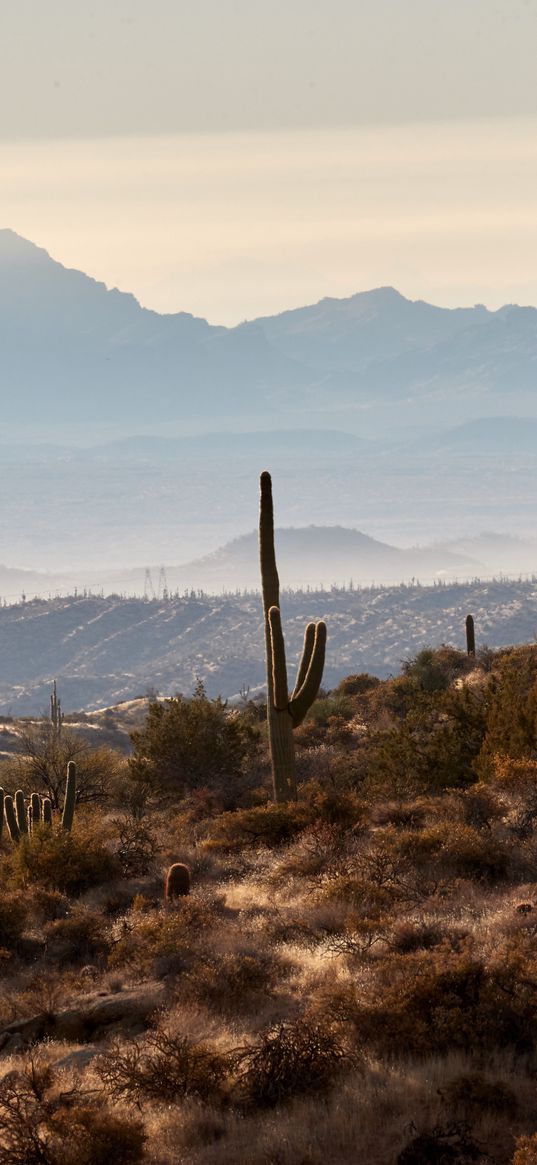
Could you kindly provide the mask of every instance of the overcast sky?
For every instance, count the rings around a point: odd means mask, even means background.
[[[9,139],[64,136],[343,126],[407,121],[537,114],[535,55],[537,43],[537,0],[188,0],[1,0],[0,101],[2,135]]]
[[[133,293],[158,310],[191,310],[223,323],[321,298],[391,282],[411,297],[428,297],[447,304],[483,300],[493,306],[512,299],[537,302],[537,277],[533,262],[537,241],[536,70],[537,0],[245,0],[15,0],[0,0],[0,222],[46,247],[55,257]]]

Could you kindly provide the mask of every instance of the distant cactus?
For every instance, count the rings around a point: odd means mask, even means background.
[[[184,863],[174,863],[168,870],[165,881],[165,901],[167,904],[176,898],[188,895],[190,893],[191,881],[190,869]]]
[[[59,737],[61,733],[64,717],[64,715],[61,709],[61,704],[57,694],[57,684],[55,679],[53,685],[53,690],[50,697],[51,717],[51,721],[53,728],[54,734]]]
[[[475,656],[476,652],[475,643],[475,630],[473,617],[470,613],[466,618],[466,634],[467,652],[468,656]]]
[[[320,686],[324,664],[326,637],[326,624],[322,622],[307,624],[302,655],[293,692],[289,695],[284,640],[281,621],[278,572],[275,559],[273,508],[271,475],[265,471],[260,478],[261,493],[259,534],[267,667],[267,717],[275,802],[284,802],[296,797],[296,777],[293,729],[299,726],[317,695]]]
[[[44,797],[42,805],[42,819],[44,824],[52,826],[52,803],[50,798]]]
[[[19,843],[21,835],[18,824],[13,798],[11,795],[4,795],[4,813],[6,822],[11,838],[14,843]]]
[[[69,760],[67,768],[67,775],[64,802],[61,825],[63,830],[70,831],[72,828],[74,817],[76,797],[76,763]]]
[[[27,835],[28,831],[27,816],[26,811],[25,800],[23,791],[20,789],[15,792],[15,806],[18,828],[21,835]]]

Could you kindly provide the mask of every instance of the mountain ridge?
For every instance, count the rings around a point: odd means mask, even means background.
[[[0,339],[3,355],[0,383],[5,425],[32,419],[32,423],[83,424],[97,415],[135,427],[149,423],[158,415],[162,422],[226,424],[232,417],[253,425],[273,414],[284,427],[304,427],[305,421],[352,429],[370,437],[404,424],[461,422],[481,412],[498,411],[498,400],[505,395],[509,409],[537,414],[537,308],[506,305],[492,312],[481,304],[470,308],[440,308],[421,299],[411,301],[389,285],[343,298],[325,297],[314,304],[247,321],[232,328],[214,325],[185,311],[163,315],[141,306],[131,293],[112,288],[51,258],[49,253],[7,228],[0,232]]]

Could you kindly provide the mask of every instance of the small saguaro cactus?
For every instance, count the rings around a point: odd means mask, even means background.
[[[15,843],[19,843],[21,835],[18,824],[13,797],[10,795],[5,795],[4,800],[4,813],[6,822],[11,839]]]
[[[34,827],[40,824],[42,818],[41,803],[41,798],[37,792],[33,792],[30,799],[31,817],[32,826]]]
[[[475,643],[475,630],[473,617],[470,613],[466,618],[465,627],[466,625],[466,634],[467,652],[468,656],[475,656],[476,652]]]
[[[15,808],[19,833],[22,835],[28,835],[28,830],[27,815],[26,811],[25,800],[23,791],[20,789],[15,792]]]
[[[296,777],[293,729],[299,726],[317,695],[321,682],[324,664],[326,640],[326,623],[308,623],[305,633],[303,651],[293,692],[289,697],[284,641],[281,620],[278,573],[276,563],[274,541],[274,524],[271,475],[263,471],[260,481],[261,492],[259,537],[267,668],[267,718],[275,801],[284,802],[296,797]]]
[[[74,761],[69,761],[67,767],[67,775],[63,810],[61,824],[63,830],[70,831],[73,825],[76,797],[76,765]]]
[[[52,826],[52,803],[50,797],[44,797],[42,805],[42,816],[43,824],[47,825]]]
[[[168,870],[165,881],[165,903],[168,904],[174,899],[190,894],[191,878],[190,871],[186,864],[180,863],[173,863]]]

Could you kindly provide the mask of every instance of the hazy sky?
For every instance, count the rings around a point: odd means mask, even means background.
[[[507,300],[537,302],[537,86],[536,82],[537,0],[215,0],[92,0],[0,0],[0,222],[46,247],[56,258],[133,293],[158,310],[189,310],[226,323],[320,298],[391,283],[407,294],[449,304],[483,301],[494,307]]]

